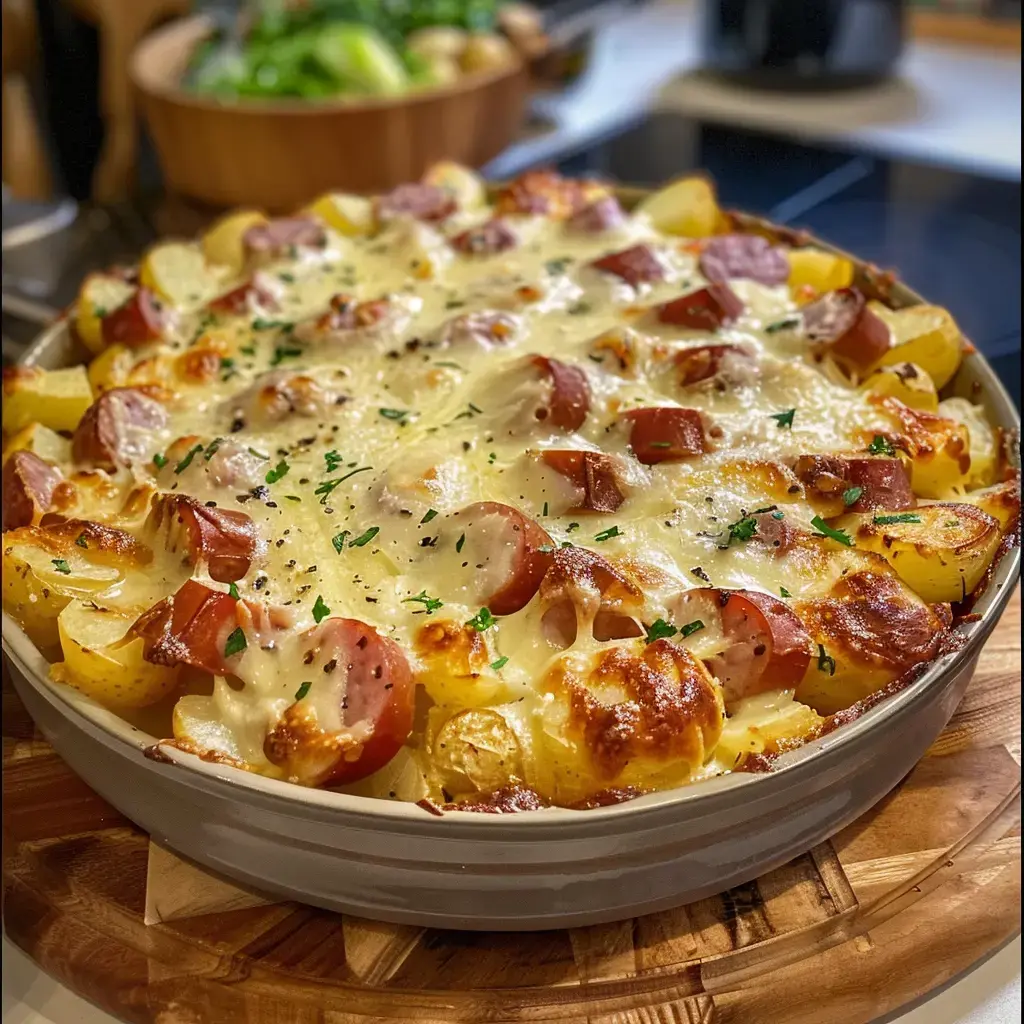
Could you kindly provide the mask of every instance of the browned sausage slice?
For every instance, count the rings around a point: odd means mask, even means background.
[[[910,480],[902,461],[896,458],[857,456],[805,455],[799,457],[794,466],[795,474],[814,496],[827,501],[843,500],[844,494],[848,496],[853,488],[861,491],[847,507],[854,512],[866,512],[876,510],[902,511],[916,507],[916,498],[912,490]]]
[[[141,390],[132,388],[115,388],[105,392],[93,403],[82,417],[72,439],[72,455],[76,462],[90,463],[100,468],[111,469],[150,457],[147,434],[166,426],[167,414],[162,405]]]
[[[50,509],[55,490],[63,480],[61,472],[31,451],[19,450],[13,453],[2,466],[2,507],[4,531],[32,525]]]
[[[630,410],[622,417],[631,423],[630,444],[638,460],[648,466],[667,461],[677,461],[702,455],[707,449],[703,417],[698,410],[669,407],[656,407]]]
[[[505,221],[499,218],[493,218],[478,226],[467,229],[454,237],[451,241],[452,248],[467,255],[490,255],[506,251],[515,247],[518,243],[518,237]]]
[[[425,222],[439,222],[444,220],[456,211],[457,203],[451,194],[438,186],[420,183],[406,183],[375,199],[377,215],[382,221],[405,215]]]
[[[130,347],[139,346],[160,338],[166,322],[166,312],[156,296],[148,288],[140,287],[125,303],[102,318],[102,334],[105,345],[121,344]]]
[[[249,228],[243,235],[243,245],[249,253],[264,257],[279,257],[287,254],[292,247],[320,248],[326,244],[327,236],[324,228],[318,220],[307,217],[277,218]]]
[[[713,344],[684,349],[675,355],[675,363],[679,371],[679,382],[681,386],[690,386],[707,380],[718,379],[725,381],[748,379],[755,370],[757,365],[756,358],[752,351],[744,346],[732,344]]]
[[[212,300],[209,304],[210,311],[231,315],[243,315],[249,313],[255,304],[267,309],[277,308],[277,296],[256,278],[253,278]]]
[[[591,266],[605,273],[617,276],[634,287],[643,282],[653,282],[662,280],[665,275],[665,270],[655,253],[649,245],[639,244],[620,251],[611,253],[594,261]]]
[[[785,283],[789,276],[790,268],[783,249],[770,243],[766,238],[757,235],[729,234],[710,238],[704,243],[699,262],[701,273],[710,281],[721,282],[736,278],[750,279],[769,286]]]
[[[732,322],[741,315],[745,307],[743,303],[728,286],[722,283],[713,283],[708,286],[656,307],[657,319],[662,323],[685,327],[695,330],[713,331]]]
[[[485,501],[470,505],[450,516],[453,527],[463,539],[460,553],[474,568],[482,587],[479,592],[480,602],[496,615],[510,615],[520,610],[531,600],[554,559],[554,546],[551,538],[538,523],[513,507],[496,502]]]
[[[626,499],[617,463],[612,457],[602,453],[590,451],[550,449],[539,454],[543,462],[570,481],[580,492],[580,497],[572,511],[605,513],[616,511]]]
[[[845,288],[827,293],[803,308],[802,313],[805,334],[810,341],[827,346],[834,355],[862,369],[872,366],[888,351],[892,344],[889,326],[867,307],[864,295],[855,288]]]
[[[567,225],[571,231],[588,234],[596,234],[618,228],[625,222],[626,216],[617,199],[611,195],[601,197],[582,207],[569,218]]]
[[[538,420],[545,421],[565,431],[576,431],[586,419],[590,406],[590,389],[585,373],[579,368],[548,357],[536,355],[527,358],[542,378],[550,382],[550,393],[545,405],[536,409],[534,414]]]

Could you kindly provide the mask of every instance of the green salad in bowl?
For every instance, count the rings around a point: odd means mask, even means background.
[[[543,40],[540,16],[528,5],[485,0],[262,0],[245,4],[241,14],[219,19],[219,28],[193,53],[184,84],[196,93],[228,100],[239,99],[370,97],[395,96],[451,84],[464,75],[506,67],[538,52]]]

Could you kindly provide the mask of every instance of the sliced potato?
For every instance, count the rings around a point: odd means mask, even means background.
[[[999,522],[1001,532],[1005,534],[1011,528],[1015,528],[1019,520],[1021,500],[1020,482],[1016,478],[981,490],[972,491],[962,497],[963,502],[974,505],[994,518]]]
[[[453,620],[435,619],[424,624],[416,636],[415,647],[421,666],[416,678],[436,704],[447,707],[474,707],[494,703],[507,686],[499,675],[486,667],[491,659],[482,634]]]
[[[11,438],[4,450],[3,457],[4,461],[17,450],[29,450],[49,463],[60,464],[70,461],[71,449],[70,441],[54,431],[37,422],[26,427]]]
[[[994,482],[998,458],[998,440],[996,431],[987,420],[984,410],[963,398],[950,398],[940,403],[938,407],[939,414],[954,420],[964,425],[968,430],[971,464],[967,485],[971,487],[988,486]]]
[[[90,564],[83,558],[73,555],[62,558],[54,558],[54,553],[28,541],[15,530],[5,535],[2,559],[3,571],[3,606],[22,626],[31,639],[39,646],[54,646],[58,641],[57,618],[66,605],[75,598],[84,599],[111,586],[119,580],[121,575],[115,568]]]
[[[721,736],[714,750],[713,759],[721,771],[730,771],[739,766],[746,757],[763,753],[774,753],[797,745],[820,725],[821,717],[811,708],[794,700],[792,690],[777,690],[757,694],[738,702],[725,722]]]
[[[786,252],[786,257],[790,265],[790,274],[788,282],[791,291],[795,296],[805,289],[812,289],[816,294],[847,287],[852,283],[854,270],[852,262],[844,257],[814,249],[797,249]]]
[[[375,222],[372,200],[362,196],[343,193],[327,193],[319,198],[307,208],[306,212],[319,218],[329,227],[344,235],[352,237],[367,235],[373,231]]]
[[[884,557],[907,585],[928,603],[959,601],[976,588],[992,560],[1000,539],[1000,523],[994,518],[974,505],[955,503],[938,503],[921,506],[908,512],[888,514],[849,515],[837,524],[853,535],[859,548],[876,552]]]
[[[644,199],[637,207],[635,212],[647,216],[655,228],[667,234],[694,238],[705,237],[715,234],[721,221],[721,213],[712,184],[703,177],[690,177],[680,179]]]
[[[243,237],[250,228],[267,222],[267,216],[261,212],[250,210],[242,210],[231,213],[219,220],[206,231],[201,240],[203,253],[209,262],[227,268],[231,275],[240,275],[245,267],[246,259]]]
[[[224,722],[222,713],[210,696],[190,694],[181,697],[175,705],[172,717],[172,730],[174,739],[190,745],[198,751],[212,751],[236,760],[242,760],[242,755],[231,729]]]
[[[92,602],[72,601],[65,606],[58,619],[59,635],[64,661],[53,669],[54,678],[84,693],[98,702],[113,709],[140,708],[156,702],[176,687],[180,668],[150,664],[143,659],[144,640],[139,637],[125,637],[134,619],[96,606]]]
[[[127,347],[115,344],[104,350],[90,362],[88,369],[88,379],[95,394],[99,394],[106,390],[122,386],[126,383],[135,359]]]
[[[73,431],[94,399],[85,366],[75,366],[66,369],[48,370],[37,368],[21,368],[4,378],[3,429],[5,433],[15,433],[34,423],[38,423],[55,431]]]
[[[482,178],[472,170],[461,165],[450,161],[444,161],[433,165],[426,173],[423,178],[424,183],[434,185],[450,193],[456,200],[460,209],[469,210],[482,208],[486,201],[486,186]]]
[[[932,379],[936,388],[940,390],[952,379],[962,361],[963,349],[960,331],[948,311],[939,307],[924,304],[893,311],[881,303],[872,301],[868,307],[889,325],[893,333],[894,345],[879,361],[880,366],[911,362],[924,369]]]
[[[455,795],[475,792],[488,793],[524,776],[522,750],[515,732],[498,711],[485,708],[462,710],[448,719],[438,732],[433,745],[433,761],[441,776],[441,783],[447,791]]]
[[[937,412],[939,406],[937,390],[931,377],[920,367],[908,361],[880,367],[863,382],[861,389],[877,395],[894,397],[910,408],[933,412]]]
[[[171,306],[181,309],[195,309],[217,294],[219,283],[217,276],[211,273],[201,248],[196,243],[166,242],[155,246],[148,251],[140,266],[140,284],[150,289]]]
[[[92,353],[99,353],[104,349],[103,328],[103,316],[125,304],[134,292],[136,287],[122,277],[103,273],[94,273],[85,278],[78,294],[74,315],[74,326],[81,340]]]

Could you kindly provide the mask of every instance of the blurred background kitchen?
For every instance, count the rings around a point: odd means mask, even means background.
[[[227,204],[292,209],[328,189],[373,191],[415,178],[434,160],[454,157],[498,179],[540,165],[646,185],[702,167],[716,178],[722,202],[805,228],[899,274],[932,301],[947,306],[1020,401],[1021,2],[1012,0],[537,0],[533,4],[462,0],[3,0],[3,349],[5,362],[73,296],[86,271],[134,258],[155,235],[191,233]]]

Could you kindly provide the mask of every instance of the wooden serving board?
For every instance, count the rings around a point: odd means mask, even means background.
[[[41,739],[7,681],[3,693],[4,922],[8,936],[48,973],[125,1021],[165,1024],[354,1024],[530,1021],[579,1024],[858,1024],[895,1010],[962,972],[1017,932],[1020,913],[1020,753],[1021,605],[1018,591],[981,657],[976,676],[949,726],[903,783],[874,809],[826,843],[758,880],[688,906],[611,925],[538,933],[469,933],[386,925],[290,903],[270,903],[208,914],[144,925],[150,839],[89,790]]]

